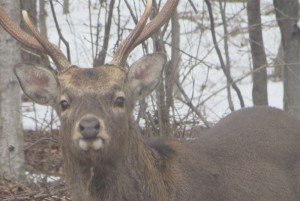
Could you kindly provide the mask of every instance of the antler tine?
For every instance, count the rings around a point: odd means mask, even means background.
[[[179,1],[180,0],[168,0],[164,6],[154,19],[152,19],[146,26],[146,21],[150,14],[152,4],[152,0],[148,1],[147,0],[147,5],[144,13],[142,17],[135,28],[128,37],[121,44],[118,48],[112,62],[111,61],[112,64],[122,66],[125,62],[129,54],[135,47],[148,38],[156,31],[159,29],[169,20]],[[138,27],[140,23],[144,25],[139,27]]]
[[[62,71],[66,69],[71,65],[67,58],[57,46],[51,43],[39,33],[34,25],[30,19],[28,15],[27,11],[23,10],[22,12],[23,18],[26,24],[34,36],[34,37],[42,46],[51,57],[55,63],[58,69],[58,71]]]
[[[56,64],[58,68],[59,72],[60,71],[71,65],[59,48],[53,44],[50,43],[39,34],[36,30],[33,24],[30,20],[27,13],[25,15],[25,19],[23,15],[23,17],[32,32],[35,32],[34,37],[28,34],[24,31],[14,22],[13,22],[3,8],[0,5],[0,25],[12,36],[21,43],[28,47],[35,49],[42,52],[50,55]]]
[[[119,66],[121,66],[125,63],[128,56],[130,52],[129,50],[130,50],[132,45],[136,39],[142,31],[146,24],[147,20],[151,13],[152,1],[153,0],[147,0],[146,7],[144,12],[142,16],[138,22],[136,26],[127,37],[126,39],[122,41],[120,45],[118,47],[112,61],[111,60],[111,64]]]
[[[8,15],[2,7],[0,5],[0,25],[12,36],[21,43],[28,47],[38,50],[44,53],[48,53],[47,52],[36,39],[32,36],[28,34],[24,31],[10,19]]]
[[[161,10],[155,17],[155,18],[150,21],[144,28],[142,32],[136,40],[135,40],[133,45],[131,45],[131,47],[130,51],[132,51],[135,47],[148,38],[156,31],[162,27],[171,17],[173,12],[176,8],[179,1],[180,0],[168,0]]]

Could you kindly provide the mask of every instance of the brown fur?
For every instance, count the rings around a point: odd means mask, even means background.
[[[112,87],[115,83],[115,87],[117,87],[122,79],[125,80],[124,72],[122,69],[109,65],[105,66],[92,69],[84,69],[77,67],[72,67],[65,72],[59,75],[58,78],[62,86],[67,89],[71,90],[74,94],[81,95],[85,93],[101,93],[106,94]],[[98,81],[101,80],[101,82]]]
[[[148,201],[197,201],[201,200],[212,201],[226,200],[231,201],[236,200],[240,201],[255,200],[274,201],[285,200],[294,201],[299,200],[300,136],[300,126],[299,122],[283,112],[276,109],[261,107],[241,110],[230,115],[224,119],[207,133],[193,141],[168,139],[149,144],[145,143],[139,136],[139,132],[131,118],[132,106],[128,104],[128,110],[124,113],[117,114],[116,118],[111,118],[111,111],[106,111],[109,106],[105,104],[110,102],[100,101],[109,94],[113,94],[114,89],[108,87],[123,86],[115,81],[102,82],[94,80],[93,86],[100,86],[100,90],[94,87],[94,91],[82,90],[96,93],[90,97],[85,96],[76,98],[85,103],[91,102],[90,107],[82,103],[83,111],[92,112],[100,116],[104,121],[107,127],[111,129],[107,131],[112,137],[111,143],[108,150],[101,150],[97,153],[77,150],[70,151],[74,148],[68,139],[63,140],[63,145],[66,162],[66,172],[72,186],[73,200],[102,200],[111,201],[115,200]],[[82,73],[82,80],[85,84],[91,76]],[[62,131],[65,136],[72,128],[62,126]],[[78,86],[74,85],[77,91],[68,93],[75,93],[84,85],[76,80]],[[73,122],[65,122],[62,114],[62,121],[64,125],[73,125]],[[117,90],[124,90],[127,97],[129,92],[122,88]],[[116,133],[122,134],[115,138]],[[77,117],[77,114],[70,116]],[[96,101],[88,100],[92,98]]]
[[[152,62],[155,54],[143,60],[128,73],[115,67],[107,68],[81,69],[74,67],[56,77],[45,69],[27,66],[16,69],[16,73],[25,92],[38,102],[51,103],[56,108],[61,119],[62,146],[64,157],[66,177],[71,186],[71,193],[74,201],[200,201],[299,201],[300,195],[300,122],[286,113],[277,109],[266,107],[253,107],[234,112],[222,120],[213,128],[201,135],[195,140],[187,140],[165,139],[150,143],[144,142],[140,136],[140,132],[132,117],[134,104],[140,94],[148,94],[157,84],[156,80],[161,70],[144,68],[143,62]],[[77,141],[81,139],[79,121],[87,115],[91,115],[100,120],[99,136],[104,139],[101,149],[82,149]],[[42,87],[29,85],[26,80],[40,79],[44,76],[48,81]],[[115,106],[115,100],[120,96],[125,98],[125,105],[121,107]],[[70,106],[64,112],[60,107],[61,100],[66,100]]]

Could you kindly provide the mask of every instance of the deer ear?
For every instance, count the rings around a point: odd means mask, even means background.
[[[163,68],[165,63],[166,63],[166,56],[163,54],[159,53],[155,53],[155,54],[146,55],[140,59],[131,66],[127,76],[129,84],[129,86],[136,100],[140,100],[146,96],[155,89],[155,88],[161,80]]]
[[[26,95],[34,101],[40,104],[49,105],[53,104],[59,92],[59,85],[55,75],[49,70],[45,68],[32,65],[33,64],[19,64],[15,66],[14,71],[23,90]]]

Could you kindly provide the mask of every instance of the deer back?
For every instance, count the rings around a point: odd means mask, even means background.
[[[185,148],[175,153],[179,154],[180,164],[188,186],[193,186],[192,191],[179,198],[178,200],[221,200],[230,201],[234,200],[245,201],[252,201],[259,200],[266,201],[271,200],[276,201],[285,200],[294,201],[299,200],[300,194],[300,123],[297,119],[278,109],[263,106],[244,109],[234,112],[226,117],[204,134],[195,140],[185,142]]]

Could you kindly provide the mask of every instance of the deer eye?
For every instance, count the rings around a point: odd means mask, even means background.
[[[62,100],[60,103],[60,106],[62,110],[63,111],[67,110],[70,106],[68,102],[66,100]]]
[[[114,106],[117,107],[123,108],[125,103],[125,98],[123,97],[118,97],[115,99]]]

